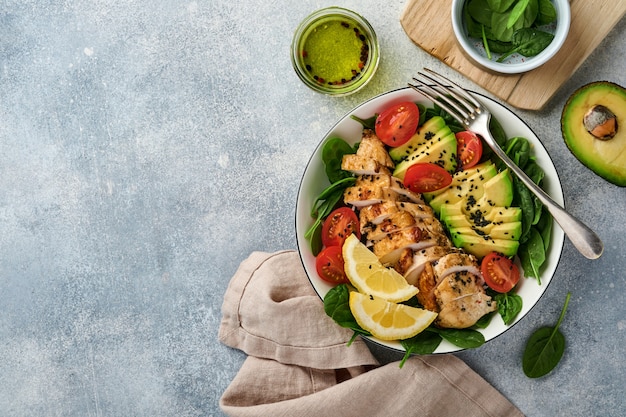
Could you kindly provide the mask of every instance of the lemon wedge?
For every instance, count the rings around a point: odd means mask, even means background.
[[[346,240],[342,248],[342,253],[344,260],[344,268],[347,276],[353,286],[360,292],[367,295],[372,295],[393,302],[401,302],[409,299],[418,293],[417,287],[409,284],[403,276],[393,269],[383,266],[374,253],[369,250],[353,233]]]
[[[428,327],[434,320],[437,316],[437,313],[422,309],[406,305],[393,303],[382,299],[352,291],[350,294],[349,305],[353,315],[358,324],[364,329],[368,331],[374,336],[382,340],[400,340],[410,338],[418,334]]]

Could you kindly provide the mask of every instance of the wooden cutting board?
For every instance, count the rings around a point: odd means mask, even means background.
[[[547,102],[570,77],[626,13],[626,0],[571,0],[571,20],[570,31],[563,47],[552,59],[542,66],[525,74],[505,75],[495,74],[479,67],[467,58],[455,39],[451,23],[451,0],[409,0],[400,18],[401,25],[411,40],[424,50],[514,107],[529,110],[540,110]]]

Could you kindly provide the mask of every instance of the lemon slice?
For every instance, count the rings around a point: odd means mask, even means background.
[[[406,305],[393,303],[382,299],[352,291],[350,294],[349,305],[353,315],[360,326],[364,329],[368,331],[374,336],[382,340],[400,340],[410,338],[418,334],[428,327],[434,320],[437,316],[437,313],[422,309]]]
[[[342,248],[342,253],[344,260],[344,267],[346,274],[352,285],[358,289],[361,293],[381,298],[393,302],[401,302],[409,299],[419,292],[416,286],[408,284],[403,276],[393,269],[383,266],[374,253],[369,250],[353,233],[346,240]]]

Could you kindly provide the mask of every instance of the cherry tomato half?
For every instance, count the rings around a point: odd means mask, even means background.
[[[520,278],[520,273],[518,268],[512,260],[502,254],[495,252],[491,252],[484,257],[481,263],[481,272],[487,285],[494,290],[501,293],[505,293],[511,290],[518,282]]]
[[[449,185],[452,181],[452,175],[442,167],[433,163],[418,163],[409,167],[405,174],[403,182],[405,186],[415,193],[422,193],[436,191]]]
[[[416,104],[412,102],[402,102],[388,108],[379,114],[375,123],[375,132],[382,142],[389,146],[394,147],[400,146],[408,141],[416,131],[418,126],[420,113]]]
[[[470,168],[476,165],[481,159],[483,150],[482,141],[475,133],[468,131],[462,131],[455,134],[457,141],[457,154],[462,165],[463,170]]]
[[[353,233],[360,239],[361,235],[359,221],[355,212],[347,207],[341,207],[330,213],[330,214],[325,220],[322,226],[322,244],[327,247],[334,246],[342,246],[346,238]]]
[[[334,284],[348,283],[349,281],[344,270],[344,262],[342,254],[342,246],[331,246],[322,250],[316,257],[316,269],[319,276],[325,281]]]

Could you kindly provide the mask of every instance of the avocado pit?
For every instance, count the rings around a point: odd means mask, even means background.
[[[590,108],[585,114],[583,118],[583,123],[588,132],[597,139],[604,140],[612,139],[617,133],[618,126],[617,123],[617,118],[613,112],[603,105],[597,104]]]

